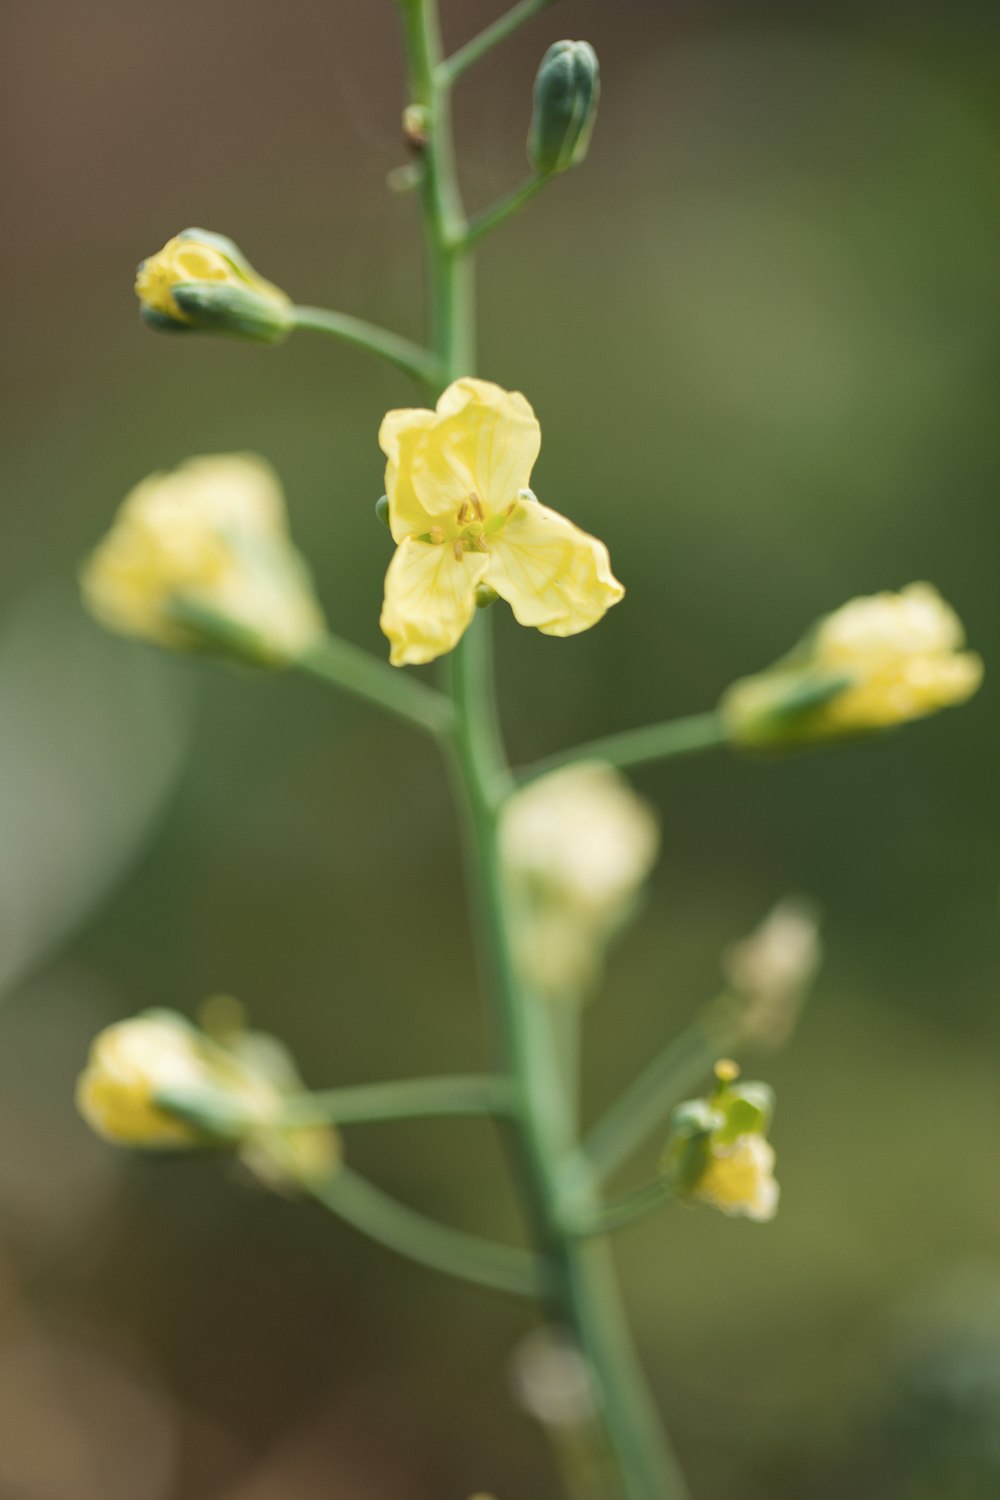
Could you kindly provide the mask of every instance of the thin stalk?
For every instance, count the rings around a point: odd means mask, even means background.
[[[549,176],[539,174],[527,179],[489,208],[474,217],[470,222],[461,243],[466,250],[478,244],[481,240],[528,204],[543,187],[551,180]]]
[[[361,1232],[395,1252],[436,1271],[511,1294],[529,1297],[545,1296],[547,1280],[544,1264],[530,1252],[499,1244],[441,1224],[401,1204],[348,1167],[341,1167],[330,1179],[309,1188],[312,1197]]]
[[[598,760],[622,768],[631,767],[723,746],[729,742],[728,731],[720,714],[715,710],[625,731],[590,741],[554,754],[518,771],[517,779],[522,784],[565,766],[583,761]]]
[[[408,374],[420,383],[433,385],[440,379],[440,373],[437,361],[431,351],[403,337],[364,320],[340,312],[307,306],[296,306],[292,311],[294,328],[323,334],[351,346],[371,352]]]
[[[554,1278],[543,1297],[551,1317],[571,1331],[589,1365],[622,1500],[685,1500],[686,1492],[635,1356],[619,1299],[613,1266],[603,1241],[576,1241],[565,1224],[560,1169],[565,1108],[553,1109],[550,1096],[561,1087],[551,1030],[532,1025],[532,998],[521,989],[513,955],[511,923],[499,850],[499,815],[514,784],[499,735],[490,649],[492,619],[482,611],[449,659],[449,685],[455,713],[448,758],[462,815],[468,869],[475,900],[480,955],[493,1017],[500,1070],[512,1079],[516,1090],[511,1132],[524,1201],[540,1251]],[[433,348],[448,380],[474,373],[474,328],[471,261],[464,238],[468,229],[458,190],[448,88],[458,72],[542,5],[522,5],[445,68],[442,57],[437,0],[399,0],[412,101],[424,110],[427,133],[421,194],[427,259]],[[585,1170],[576,1182],[573,1206],[583,1212],[590,1184]]]
[[[471,1075],[396,1081],[321,1091],[290,1098],[285,1104],[281,1124],[286,1127],[323,1123],[348,1124],[478,1115],[503,1118],[510,1115],[515,1100],[509,1080],[492,1075]]]
[[[595,1174],[602,1179],[616,1170],[666,1118],[670,1110],[704,1080],[726,1048],[726,1039],[722,1034],[709,1033],[696,1022],[662,1051],[638,1076],[595,1125],[583,1144],[583,1149]]]
[[[354,695],[435,736],[449,733],[453,720],[453,709],[447,698],[437,690],[391,667],[366,651],[332,635],[326,635],[296,660],[295,665],[304,672],[329,682]]]
[[[675,1195],[664,1181],[655,1181],[632,1193],[597,1208],[587,1217],[581,1217],[574,1227],[577,1234],[583,1237],[603,1235],[629,1225],[673,1201]]]
[[[552,4],[554,0],[521,0],[512,9],[465,44],[441,64],[439,76],[443,84],[449,86],[497,46],[513,34],[522,26]]]

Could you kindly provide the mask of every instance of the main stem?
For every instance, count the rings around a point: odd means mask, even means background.
[[[554,1030],[519,982],[501,866],[498,835],[501,810],[514,785],[499,733],[492,669],[489,612],[480,613],[448,662],[456,723],[449,740],[451,767],[463,816],[467,862],[474,895],[481,961],[495,1026],[498,1070],[514,1082],[512,1129],[516,1165],[527,1212],[538,1247],[552,1269],[548,1314],[571,1332],[589,1366],[618,1492],[613,1500],[685,1500],[687,1491],[659,1420],[628,1331],[607,1241],[578,1241],[565,1225],[560,1166],[566,1154],[567,1122],[573,1119],[563,1094]],[[428,271],[431,342],[447,381],[473,373],[475,360],[472,261],[465,238],[468,228],[458,188],[451,117],[450,80],[444,68],[436,0],[400,0],[411,100],[424,111],[426,127],[421,194]],[[588,1209],[596,1189],[586,1172],[578,1169],[573,1176],[574,1212]]]

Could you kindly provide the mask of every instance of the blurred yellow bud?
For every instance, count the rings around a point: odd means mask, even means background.
[[[284,336],[292,325],[292,305],[286,294],[257,274],[232,240],[209,231],[189,228],[170,240],[161,251],[139,264],[135,285],[144,321],[163,332],[205,331],[222,333],[264,342],[274,342]]]
[[[725,1059],[715,1067],[716,1086],[708,1098],[687,1101],[675,1107],[671,1116],[671,1130],[660,1168],[675,1194],[680,1198],[713,1206],[731,1216],[741,1215],[762,1223],[775,1217],[781,1192],[774,1176],[775,1152],[767,1139],[774,1103],[772,1091],[763,1083],[738,1083],[739,1067]]]
[[[790,745],[877,732],[964,702],[978,689],[984,672],[980,656],[963,650],[965,635],[957,615],[930,584],[917,582],[897,593],[887,592],[852,600],[820,621],[788,656],[767,671],[736,682],[722,698],[721,710],[733,741],[753,746]]]
[[[327,1126],[283,1128],[281,1122],[288,1096],[303,1091],[298,1075],[282,1044],[259,1033],[243,1032],[219,1044],[173,1011],[152,1011],[105,1028],[93,1042],[87,1066],[77,1083],[76,1100],[81,1114],[95,1132],[112,1143],[144,1150],[171,1150],[209,1147],[237,1150],[247,1165],[270,1187],[328,1177],[340,1159],[337,1133]]]
[[[790,1034],[823,957],[815,908],[802,899],[788,898],[779,903],[750,935],[730,947],[724,955],[722,967],[731,991],[722,1002],[727,1024],[736,1030],[741,1042],[772,1047],[782,1046]]]
[[[214,1111],[235,1102],[235,1118],[225,1122],[238,1130],[237,1120],[274,1105],[269,1091],[261,1099],[238,1073],[219,1065],[219,1059],[190,1024],[170,1011],[152,1011],[101,1031],[90,1050],[90,1058],[76,1088],[76,1105],[93,1131],[120,1146],[156,1149],[206,1145],[227,1131],[193,1123],[188,1111],[174,1112],[159,1101],[172,1096],[205,1104],[205,1122]]]
[[[658,854],[659,834],[654,813],[615,769],[600,762],[571,765],[535,780],[513,796],[503,811],[500,835],[505,876],[516,913],[515,938],[519,963],[528,981],[549,999],[581,997],[598,979],[605,948],[630,915]]]
[[[280,483],[267,462],[251,454],[234,454],[190,459],[173,472],[155,474],[140,483],[125,499],[110,531],[81,569],[83,598],[92,615],[111,629],[178,649],[212,649],[263,665],[279,665],[300,656],[325,630],[307,569],[291,542]]]
[[[696,1200],[715,1207],[732,1216],[742,1215],[758,1222],[773,1220],[777,1212],[780,1190],[774,1175],[775,1151],[763,1136],[756,1134],[738,1136],[731,1144],[713,1146],[709,1163],[692,1195]]]

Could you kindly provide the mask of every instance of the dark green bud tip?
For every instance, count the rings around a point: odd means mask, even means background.
[[[534,91],[534,107],[528,141],[528,159],[537,173],[547,177],[565,171],[581,162],[586,154],[596,118],[600,88],[599,65],[595,51],[588,42],[564,40],[553,44],[544,55],[536,76]]]
[[[388,496],[384,494],[376,501],[375,508],[375,515],[388,529],[390,525],[389,508]]]

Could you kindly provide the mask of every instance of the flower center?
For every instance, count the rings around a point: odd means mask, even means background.
[[[497,513],[488,517],[483,502],[475,492],[471,492],[456,509],[451,525],[434,525],[425,536],[430,542],[439,545],[448,542],[459,562],[465,552],[488,553],[490,539],[497,535],[517,506],[516,500]]]

